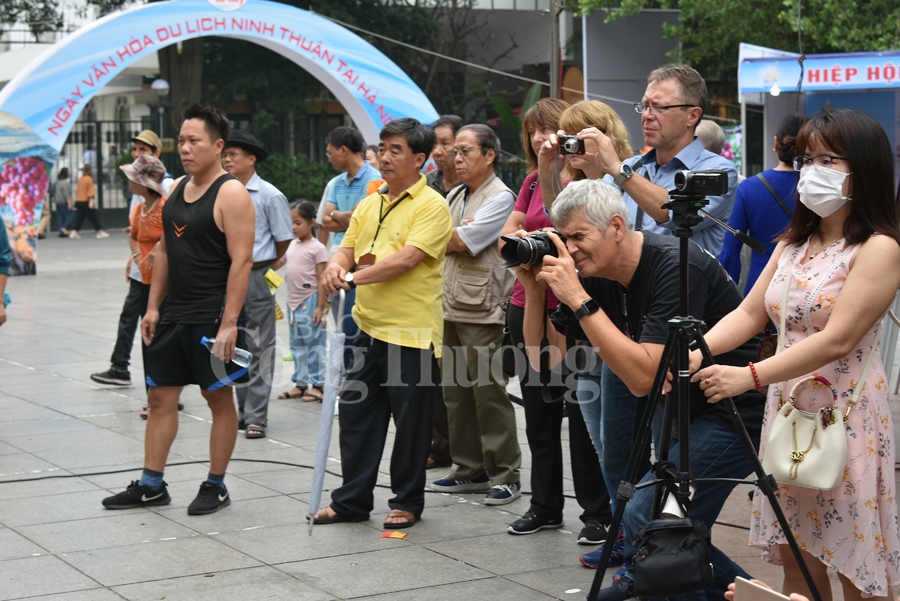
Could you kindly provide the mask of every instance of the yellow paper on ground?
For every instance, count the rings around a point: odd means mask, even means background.
[[[278,274],[271,268],[267,270],[264,276],[266,280],[270,293],[274,295],[277,289],[283,282],[284,278]]]
[[[276,322],[279,321],[283,320],[285,317],[283,312],[280,307],[280,305],[276,303],[275,306],[275,316]]]

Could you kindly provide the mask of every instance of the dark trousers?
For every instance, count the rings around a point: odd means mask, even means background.
[[[432,443],[429,457],[437,464],[445,464],[449,465],[452,461],[450,452],[449,427],[448,416],[443,394],[443,388],[439,385],[435,387],[434,408],[434,422],[432,434]],[[437,379],[440,381],[440,374]]]
[[[75,206],[76,212],[74,225],[72,226],[72,230],[79,231],[81,228],[86,217],[95,230],[99,231],[103,229],[100,223],[97,210],[89,208],[89,201],[76,201]]]
[[[598,457],[588,432],[578,403],[563,401],[546,403],[542,398],[538,375],[525,360],[527,374],[520,376],[523,404],[526,420],[526,434],[532,457],[531,478],[532,497],[530,511],[545,519],[561,519],[564,504],[563,483],[563,455],[561,435],[561,426],[565,409],[569,420],[569,445],[574,486],[576,499],[583,511],[580,518],[584,523],[590,520],[607,524],[611,521],[610,496],[602,475]],[[507,315],[512,345],[524,344],[522,329],[524,309],[510,304]]]
[[[129,289],[125,299],[119,319],[117,338],[110,361],[113,368],[123,371],[128,371],[135,333],[142,315],[146,312],[149,295],[149,286],[135,280],[131,279],[129,285]]]
[[[437,374],[437,366],[432,351],[399,346],[374,339],[362,332],[349,346],[355,354],[341,394],[339,414],[341,458],[343,485],[332,492],[331,508],[346,519],[367,520],[374,506],[374,489],[392,415],[396,430],[390,465],[391,488],[395,496],[388,501],[389,507],[421,515],[424,505],[425,470],[431,441],[434,396]]]

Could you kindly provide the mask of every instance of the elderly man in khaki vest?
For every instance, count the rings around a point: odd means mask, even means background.
[[[442,360],[443,392],[448,414],[450,447],[453,464],[449,475],[433,483],[432,488],[446,492],[487,492],[484,504],[500,506],[520,497],[520,478],[521,452],[518,444],[514,410],[505,389],[506,378],[494,357],[502,346],[505,318],[504,303],[511,293],[515,275],[503,267],[496,241],[514,206],[515,194],[493,173],[501,146],[496,134],[486,125],[467,125],[458,130],[452,154],[459,178],[465,185],[454,189],[448,196],[453,228],[443,269],[444,349]]]

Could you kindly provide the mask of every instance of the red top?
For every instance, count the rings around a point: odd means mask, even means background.
[[[545,212],[540,184],[537,170],[526,177],[519,191],[514,208],[515,212],[525,213],[525,230],[531,232],[548,227],[552,227],[552,223]],[[512,294],[511,303],[524,309],[525,303],[525,291],[520,282],[516,280]],[[547,294],[547,308],[552,310],[557,308],[559,301],[548,287]]]

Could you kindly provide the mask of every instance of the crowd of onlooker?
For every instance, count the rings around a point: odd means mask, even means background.
[[[378,146],[370,146],[352,126],[333,129],[326,140],[327,157],[339,173],[326,187],[318,207],[303,198],[292,203],[255,172],[268,153],[250,133],[237,130],[212,106],[186,108],[178,143],[187,176],[173,182],[159,161],[160,139],[148,130],[133,139],[133,164],[122,166],[132,190],[129,285],[109,370],[90,376],[104,384],[130,385],[130,348],[140,321],[148,398],[145,466],[140,480],[103,502],[110,509],[167,504],[170,500],[163,477],[183,385],[198,384],[213,413],[210,471],[188,513],[212,513],[231,503],[223,480],[237,434],[265,438],[277,338],[273,270],[284,268],[294,385],[277,398],[321,402],[325,389],[325,324],[346,334],[339,408],[342,484],[312,519],[319,524],[368,520],[390,421],[394,423],[388,529],[411,527],[422,518],[425,490],[483,494],[484,505],[507,504],[522,496],[522,454],[513,402],[522,404],[531,459],[528,510],[508,525],[509,534],[526,535],[563,526],[563,451],[568,446],[576,501],[582,510],[577,544],[596,547],[579,558],[584,566],[597,569],[605,546],[617,574],[599,599],[617,601],[635,597],[634,536],[654,516],[654,488],[641,488],[627,500],[620,529],[608,531],[630,460],[642,480],[654,479],[650,451],[634,444],[647,415],[654,443],[679,470],[679,435],[690,432],[689,475],[718,481],[695,486],[685,514],[711,527],[736,482],[754,471],[744,432],[762,457],[782,403],[815,413],[836,403],[845,417],[848,454],[839,485],[825,491],[780,481],[775,496],[792,532],[784,533],[766,495],[753,494],[750,543],[785,571],[783,591],[811,595],[786,537],[793,537],[818,589],[831,599],[827,568],[837,571],[845,599],[886,598],[900,577],[900,538],[895,497],[893,429],[883,366],[878,355],[879,325],[900,285],[900,233],[890,142],[878,123],[860,112],[841,110],[784,119],[772,143],[779,165],[740,182],[733,163],[721,155],[724,137],[718,125],[703,118],[708,96],[703,78],[687,66],[669,64],[653,71],[635,111],[641,115],[644,153],[637,154],[619,115],[603,102],[541,99],[521,115],[528,174],[517,193],[495,175],[501,144],[493,129],[446,114],[431,125],[401,118],[383,126]],[[728,185],[724,193],[707,197],[706,213],[759,240],[767,249],[748,258],[739,240],[709,218],[694,224],[688,254],[687,310],[710,328],[704,338],[717,363],[706,364],[697,350],[691,356],[689,425],[674,434],[651,396],[673,318],[682,314],[678,227],[666,203],[680,171],[720,170]],[[76,238],[85,217],[104,235],[92,212],[89,162],[73,196],[63,169],[53,193],[62,215],[76,203],[76,223],[60,231]],[[688,597],[724,598],[734,578],[752,576],[712,545],[713,583]],[[541,229],[550,247],[535,262],[526,257]],[[506,386],[513,375],[520,381],[522,398],[511,398]],[[778,339],[774,353],[759,354],[763,336]],[[518,245],[518,261],[509,261],[508,244]],[[236,349],[250,350],[253,359],[240,362]],[[563,418],[568,417],[568,445],[561,439]],[[739,421],[720,400],[732,398]],[[0,291],[5,280],[0,245]]]

